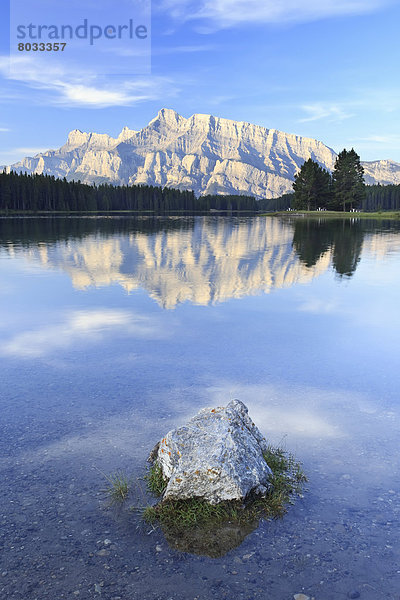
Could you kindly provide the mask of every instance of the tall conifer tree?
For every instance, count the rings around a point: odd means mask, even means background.
[[[350,210],[359,206],[365,198],[366,194],[364,178],[364,170],[361,164],[359,155],[352,149],[348,152],[345,148],[337,157],[333,173],[333,200],[330,207],[339,211],[342,207],[343,211]]]
[[[292,207],[299,210],[314,210],[325,207],[329,201],[331,181],[330,174],[317,163],[309,158],[303,165],[300,170],[295,176],[295,181],[293,185],[294,194]]]

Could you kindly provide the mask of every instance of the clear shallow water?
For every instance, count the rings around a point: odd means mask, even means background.
[[[217,218],[174,219],[59,219],[0,219],[1,451],[0,597],[13,599],[80,598],[179,600],[199,598],[289,599],[301,591],[320,600],[342,599],[357,589],[362,599],[399,598],[400,582],[399,372],[400,226],[396,223]],[[263,523],[223,557],[213,558],[171,549],[161,533],[143,525],[135,512],[109,510],[102,494],[103,474],[122,468],[135,477],[142,475],[144,462],[155,441],[206,405],[224,404],[235,396],[246,402],[254,419],[272,443],[282,442],[302,460],[309,477],[309,490],[282,520]]]

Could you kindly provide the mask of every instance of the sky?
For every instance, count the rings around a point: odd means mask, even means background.
[[[6,3],[11,1],[11,13],[24,2],[31,4],[31,0],[1,0],[2,16],[0,23],[0,165],[6,165],[44,150],[58,148],[65,142],[69,131],[77,129],[117,136],[124,126],[137,130],[145,126],[162,107],[172,108],[186,117],[198,112],[256,124],[320,140],[335,150],[354,147],[363,160],[391,159],[400,162],[400,81],[399,70],[400,48],[400,2],[392,0],[153,0],[151,7],[151,70],[143,73],[101,74],[101,54],[83,53],[73,69],[65,61],[56,68],[43,67],[37,54],[19,56],[19,69],[9,70],[10,23]],[[103,11],[103,18],[113,23],[116,16],[108,0],[97,0]],[[140,0],[124,0],[135,7]],[[125,50],[129,50],[129,42],[125,41]]]

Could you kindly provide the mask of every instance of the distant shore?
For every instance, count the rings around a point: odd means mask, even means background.
[[[11,210],[0,210],[0,217],[25,216],[33,217],[54,216],[86,216],[90,217],[103,216],[171,216],[242,216],[281,217],[290,218],[295,217],[320,218],[339,218],[352,219],[356,218],[377,219],[389,219],[393,220],[400,219],[400,211],[358,212],[328,211],[279,211],[261,212],[230,210],[218,210],[214,209],[210,211],[188,211],[182,210],[164,211],[144,210],[130,210],[94,211],[82,210],[84,211],[53,211]]]
[[[92,211],[84,210],[80,211],[76,210],[67,211],[63,210],[48,211],[42,210],[35,211],[29,210],[0,210],[0,217],[9,216],[66,216],[86,216],[90,217],[101,216],[224,216],[239,215],[260,216],[261,212],[246,210],[218,210],[214,209],[209,211],[180,210],[179,209],[167,211],[141,210],[109,210],[111,211],[97,210]]]
[[[333,211],[278,211],[274,212],[266,212],[261,214],[261,216],[299,217],[316,218],[341,218],[352,219],[356,218],[383,219],[400,219],[400,211],[390,211],[368,212],[355,212]]]

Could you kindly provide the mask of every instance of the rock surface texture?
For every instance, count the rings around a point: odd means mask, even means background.
[[[202,114],[195,114],[186,119],[172,109],[161,109],[156,117],[140,131],[124,128],[117,138],[105,134],[87,133],[76,130],[70,132],[67,142],[61,148],[25,158],[7,168],[15,171],[50,175],[71,180],[80,180],[85,183],[110,183],[116,185],[144,184],[165,186],[194,191],[196,195],[213,194],[247,194],[262,198],[273,198],[292,191],[293,178],[306,159],[311,158],[328,170],[332,170],[337,156],[335,152],[320,141],[251,124]],[[366,183],[400,183],[400,164],[387,160],[365,163]]]
[[[238,400],[233,400],[225,407],[203,409],[184,426],[169,432],[160,442],[151,456],[159,464],[168,483],[163,498],[185,499],[193,497],[201,497],[213,505],[226,500],[242,500],[252,492],[262,494],[268,490],[269,478],[272,473],[263,456],[267,448],[267,442],[249,416],[247,407]]]

